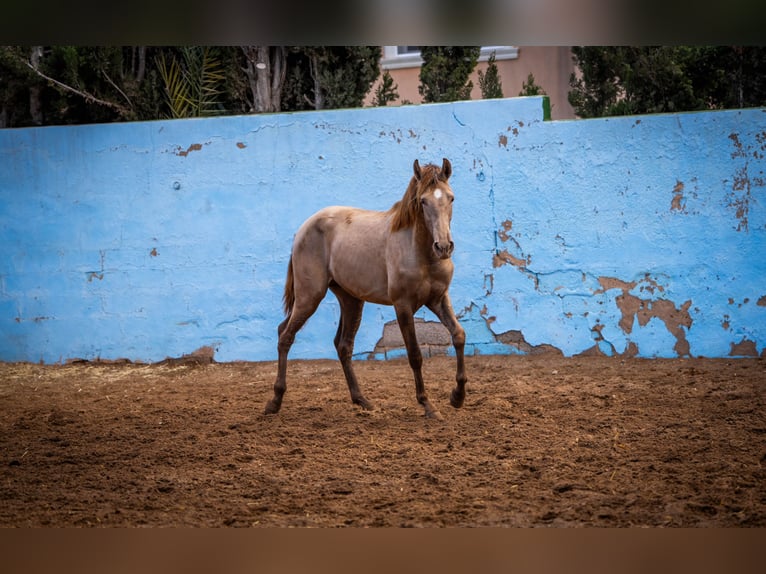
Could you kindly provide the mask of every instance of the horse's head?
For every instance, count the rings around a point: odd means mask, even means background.
[[[444,157],[441,169],[431,163],[421,168],[417,159],[413,163],[414,178],[417,182],[417,192],[416,197],[423,216],[423,220],[433,239],[433,250],[440,259],[449,259],[454,249],[450,228],[452,213],[452,204],[454,200],[454,194],[448,182],[452,169],[450,161]]]

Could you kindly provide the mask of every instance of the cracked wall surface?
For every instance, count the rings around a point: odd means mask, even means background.
[[[0,130],[0,360],[56,362],[79,359],[158,361],[212,348],[217,360],[275,360],[275,330],[282,318],[281,297],[292,237],[301,222],[319,208],[335,203],[384,210],[400,198],[409,180],[413,160],[438,163],[447,156],[453,164],[455,271],[451,292],[454,307],[467,333],[467,353],[549,353],[649,357],[766,355],[766,161],[766,110],[759,109],[554,122],[544,120],[544,98],[534,97],[417,106],[83,126]],[[392,308],[367,304],[355,348],[357,358],[385,358],[403,355]],[[296,339],[292,358],[331,358],[340,307],[330,294]],[[427,354],[452,353],[446,333],[428,310],[417,313],[420,341]]]

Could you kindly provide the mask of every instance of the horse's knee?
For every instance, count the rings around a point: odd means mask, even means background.
[[[286,329],[282,329],[279,334],[277,347],[280,353],[287,353],[293,344],[295,339],[295,333],[290,330]]]
[[[290,318],[289,314],[279,325],[277,329],[278,335],[279,336],[283,333],[287,325]]]
[[[465,330],[458,324],[454,331],[452,335],[453,346],[456,348],[461,347],[461,348],[465,346],[466,339]]]

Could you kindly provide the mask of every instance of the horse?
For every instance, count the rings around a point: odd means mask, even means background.
[[[283,299],[285,319],[278,327],[278,369],[273,398],[268,401],[264,411],[267,415],[279,412],[286,389],[287,356],[297,333],[315,311],[329,289],[338,299],[341,312],[334,343],[350,392],[352,402],[365,410],[372,410],[373,406],[360,389],[352,364],[355,337],[359,327],[365,302],[393,306],[406,348],[408,359],[414,378],[417,402],[424,408],[426,418],[444,419],[428,399],[422,374],[422,355],[417,341],[413,314],[424,305],[433,312],[450,333],[457,361],[456,384],[450,395],[450,404],[457,409],[463,405],[467,380],[464,361],[465,332],[456,317],[448,292],[454,268],[451,258],[454,248],[450,227],[454,195],[448,181],[452,173],[451,161],[444,157],[441,168],[431,163],[422,167],[416,158],[413,165],[413,174],[403,197],[387,211],[372,211],[346,206],[325,207],[311,216],[296,231],[289,261]]]

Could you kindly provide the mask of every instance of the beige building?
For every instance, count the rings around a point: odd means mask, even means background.
[[[535,84],[541,87],[550,98],[551,108],[551,118],[555,120],[575,118],[574,110],[568,102],[567,97],[570,76],[575,70],[570,49],[566,46],[487,46],[482,48],[478,64],[471,77],[473,84],[472,99],[481,99],[477,70],[486,70],[488,58],[494,51],[504,97],[517,97],[530,73],[534,75]],[[400,99],[388,105],[400,105],[404,103],[421,103],[422,99],[418,91],[420,67],[422,63],[417,46],[383,46],[382,70],[388,70],[394,81]],[[374,85],[364,104],[371,105],[380,79]]]

